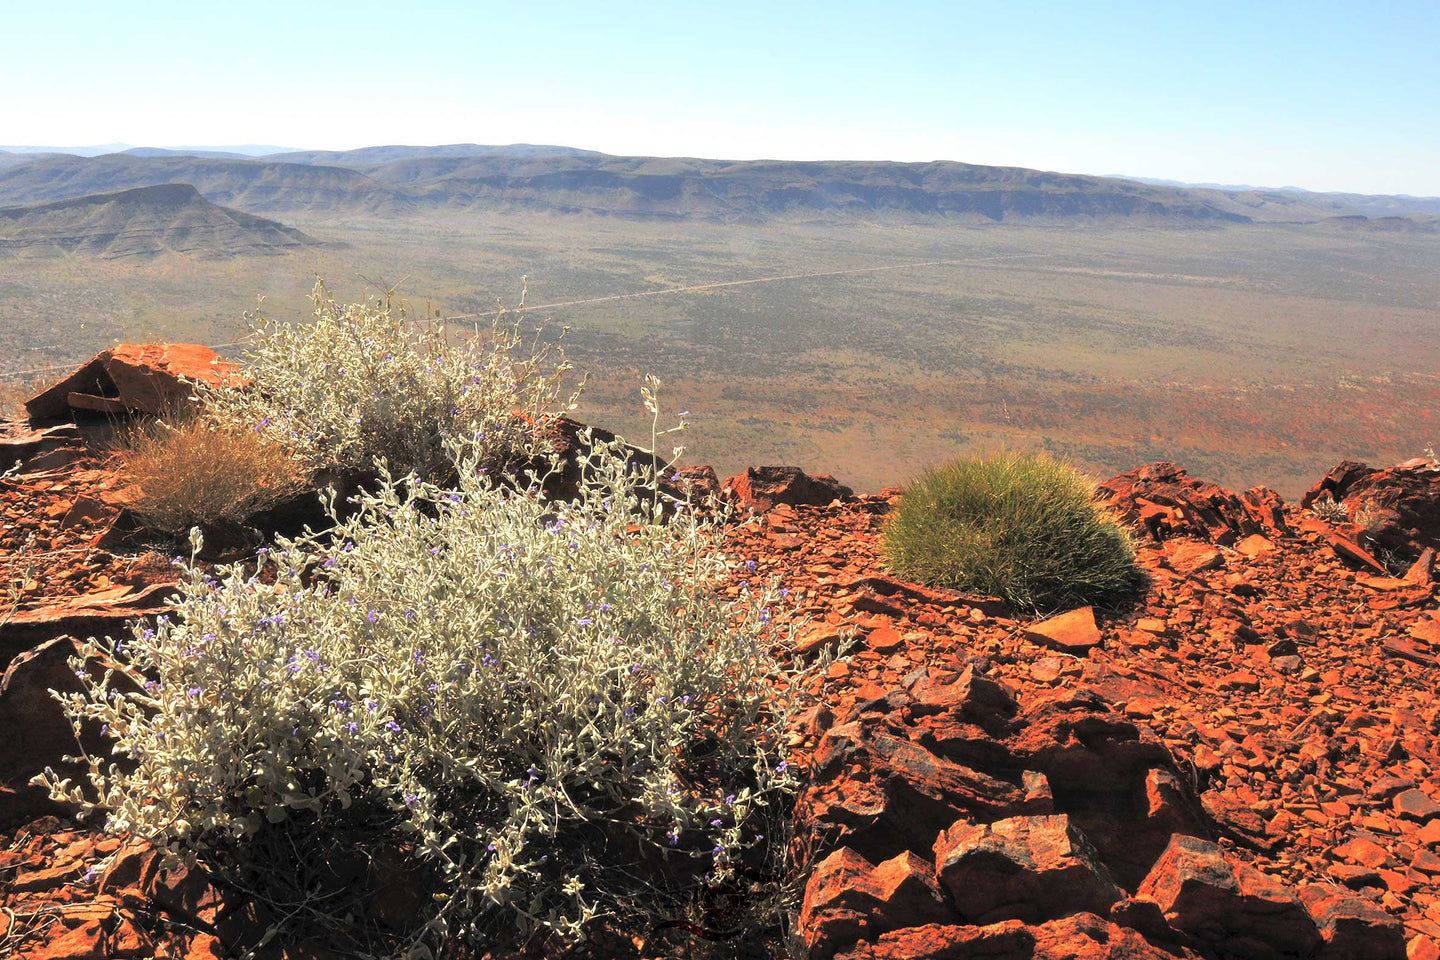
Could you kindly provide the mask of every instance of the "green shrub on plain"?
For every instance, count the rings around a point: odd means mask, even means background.
[[[923,583],[1002,597],[1016,608],[1043,611],[1116,601],[1133,592],[1139,583],[1134,545],[1126,528],[1094,504],[1094,484],[1081,473],[1040,453],[963,458],[928,470],[907,487],[883,530],[882,549],[891,567],[900,576]]]
[[[291,879],[337,836],[378,864],[401,852],[419,876],[434,879],[415,917],[413,957],[457,932],[483,937],[501,926],[576,935],[596,917],[672,920],[708,885],[734,882],[741,862],[772,872],[784,846],[783,813],[796,779],[783,759],[786,729],[798,704],[798,673],[777,693],[772,679],[787,673],[769,652],[789,638],[770,618],[776,595],[761,586],[730,602],[715,590],[727,570],[718,526],[659,492],[653,472],[628,469],[620,447],[598,444],[577,503],[556,503],[489,481],[473,450],[459,459],[457,488],[383,480],[335,530],[279,542],[254,566],[230,565],[213,577],[191,562],[175,617],[114,643],[91,641],[87,649],[122,661],[145,688],[134,694],[108,676],[65,700],[70,715],[105,724],[123,763],[92,757],[85,791],[49,772],[41,779],[54,795],[106,816],[108,830],[136,835],[256,883],[255,861],[268,854]],[[269,899],[317,923],[366,916],[366,906],[331,893]]]
[[[313,294],[314,316],[307,324],[282,323],[254,314],[245,372],[252,382],[249,390],[202,389],[211,416],[271,436],[298,453],[311,469],[370,470],[378,457],[397,475],[412,472],[425,479],[447,479],[454,467],[453,446],[492,469],[523,462],[543,452],[544,420],[556,407],[573,408],[577,395],[562,403],[561,389],[569,365],[558,351],[524,348],[517,314],[501,311],[489,329],[459,336],[438,321],[417,319],[391,295],[342,306],[318,282]]]

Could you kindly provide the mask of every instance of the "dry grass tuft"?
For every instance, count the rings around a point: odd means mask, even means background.
[[[220,523],[239,523],[301,491],[307,485],[308,472],[287,448],[255,430],[218,423],[196,412],[186,412],[132,426],[121,435],[115,450],[122,481],[138,488],[139,498],[132,509],[145,524],[166,533],[180,535],[197,526],[203,530]]]

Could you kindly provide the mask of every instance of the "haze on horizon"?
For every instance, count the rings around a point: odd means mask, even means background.
[[[271,143],[309,149],[344,149],[381,144],[549,142],[617,154],[728,158],[950,160],[1082,173],[1366,193],[1440,195],[1440,61],[1433,56],[1440,6],[1416,0],[1369,8],[1335,3],[1214,4],[1203,11],[1122,1],[1097,10],[1051,2],[986,5],[920,0],[898,15],[876,4],[732,3],[711,8],[635,1],[620,7],[556,0],[538,17],[521,5],[420,0],[405,4],[324,0],[300,6],[268,0],[237,6],[160,2],[138,9],[83,0],[73,4],[6,11],[12,44],[1,67],[0,143],[74,145],[122,142],[145,146]]]

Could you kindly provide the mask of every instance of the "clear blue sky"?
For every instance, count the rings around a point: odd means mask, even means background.
[[[1391,3],[969,3],[603,2],[356,2],[247,0],[243,3],[69,2],[6,4],[0,76],[0,143],[181,145],[263,143],[312,148],[343,148],[388,143],[557,143],[617,153],[724,157],[950,159],[1077,172],[1372,192],[1440,195],[1440,1]]]

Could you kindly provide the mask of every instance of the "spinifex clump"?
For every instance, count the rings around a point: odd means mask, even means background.
[[[1000,596],[1019,609],[1046,610],[1119,600],[1133,592],[1139,583],[1134,546],[1126,529],[1093,504],[1094,484],[1077,471],[1042,454],[1005,454],[982,458],[963,458],[926,471],[905,490],[899,505],[886,523],[882,547],[894,572],[917,581]]]
[[[43,778],[55,795],[105,814],[109,830],[136,834],[256,883],[265,850],[335,850],[334,837],[380,862],[401,853],[430,883],[410,934],[422,941],[513,926],[575,934],[596,916],[673,919],[705,884],[732,878],[740,862],[772,869],[793,774],[783,759],[784,734],[798,697],[795,677],[777,693],[771,592],[758,588],[739,602],[722,600],[715,584],[726,572],[716,528],[659,492],[653,474],[626,467],[623,451],[599,443],[585,465],[586,480],[576,503],[552,503],[488,480],[473,450],[460,454],[456,489],[382,479],[354,513],[325,534],[280,541],[255,566],[227,566],[213,579],[193,564],[174,618],[115,643],[91,642],[145,682],[143,692],[128,694],[107,679],[68,699],[69,713],[106,724],[124,764],[93,758],[90,777],[98,803],[52,774]],[[300,915],[336,922],[346,913],[329,900],[305,906]]]

